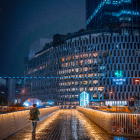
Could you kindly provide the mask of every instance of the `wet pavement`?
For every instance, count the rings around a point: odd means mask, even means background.
[[[76,110],[74,109],[62,109],[64,110],[59,110],[54,113],[41,121],[37,124],[36,134],[33,137],[32,132],[32,126],[27,127],[14,135],[6,139],[7,140],[131,140],[130,138],[116,137],[111,135],[107,133],[99,127],[93,123],[82,114]],[[140,139],[135,139],[138,140]]]

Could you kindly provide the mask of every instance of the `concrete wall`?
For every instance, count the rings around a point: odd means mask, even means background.
[[[23,128],[24,128],[32,123],[31,122],[29,119],[29,110],[24,110],[26,111],[21,111],[10,113],[4,114],[0,114],[0,140],[1,140],[9,136],[17,131],[18,131]],[[60,108],[58,107],[50,107],[52,108],[47,108],[39,109],[40,113],[39,117],[40,119],[58,110]]]

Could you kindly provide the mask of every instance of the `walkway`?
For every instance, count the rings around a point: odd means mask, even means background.
[[[7,140],[95,140],[93,139],[100,140],[129,140],[123,138],[111,136],[89,120],[76,110],[74,109],[71,109],[67,110],[60,110],[54,113],[48,117],[43,120],[39,122],[38,122],[36,134],[35,136],[32,136],[31,131],[32,133],[32,126],[30,126],[25,129],[6,139]]]

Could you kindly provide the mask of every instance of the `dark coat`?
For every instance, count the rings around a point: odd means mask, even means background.
[[[38,116],[40,113],[38,109],[37,108],[34,108],[30,110],[29,115],[33,114],[36,110],[37,109],[37,118],[36,118],[33,120],[31,121],[39,121],[39,117]]]

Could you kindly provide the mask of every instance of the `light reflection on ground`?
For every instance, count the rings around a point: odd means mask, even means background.
[[[59,110],[43,120],[39,122],[38,121],[36,135],[34,136],[33,137],[31,133],[32,131],[32,126],[26,128],[12,136],[6,139],[11,140],[131,140],[130,138],[116,137],[110,135],[93,123],[82,114],[76,110],[74,109],[65,109],[63,110]]]

